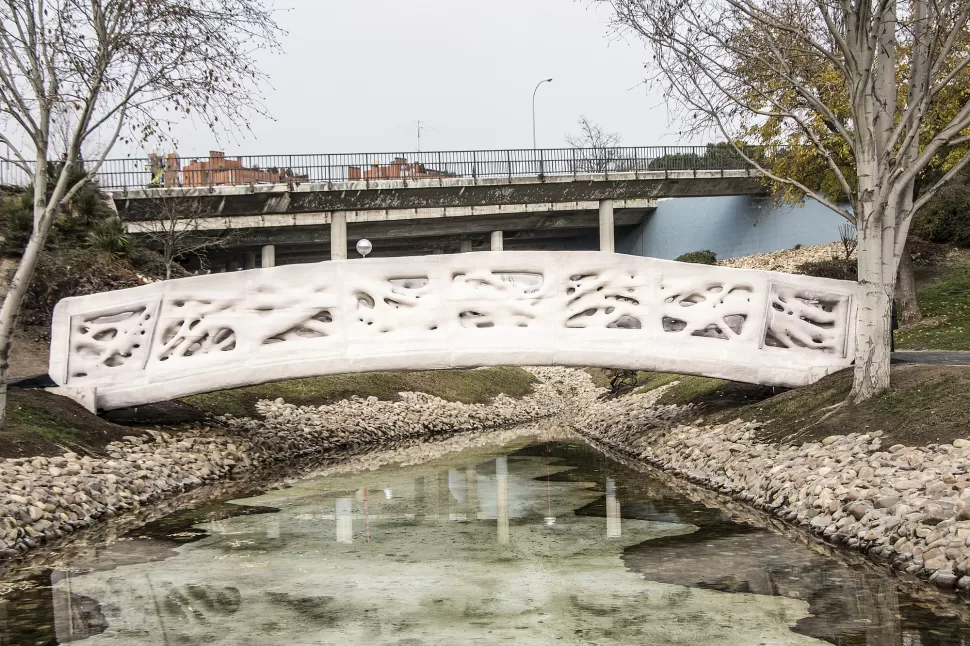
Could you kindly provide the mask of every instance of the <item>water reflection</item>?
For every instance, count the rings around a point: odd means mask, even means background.
[[[508,458],[503,456],[495,460],[496,513],[497,525],[497,539],[499,544],[508,544],[510,539],[509,530],[509,503]]]
[[[607,477],[606,480],[606,534],[607,538],[620,538],[622,534],[621,528],[620,505],[617,498],[615,479]]]
[[[192,533],[192,542],[173,542],[188,529],[174,521],[160,524],[154,537],[119,543],[96,562],[75,565],[102,568],[87,574],[51,572],[49,588],[13,596],[0,605],[0,644],[85,642],[135,645],[336,644],[594,643],[599,644],[871,644],[927,646],[963,642],[968,628],[958,614],[942,619],[899,592],[893,580],[866,569],[853,569],[776,534],[733,522],[720,511],[693,502],[656,480],[630,470],[578,442],[518,444],[515,450],[476,451],[418,465],[313,478],[228,506],[243,515],[225,514]]]

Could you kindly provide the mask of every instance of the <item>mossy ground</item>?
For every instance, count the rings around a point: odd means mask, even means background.
[[[72,400],[39,390],[15,390],[8,391],[7,417],[0,429],[0,457],[51,456],[73,451],[81,455],[102,455],[106,445],[127,435],[142,435],[141,431],[117,425],[92,414]]]
[[[281,398],[292,404],[317,406],[335,402],[356,395],[362,397],[375,396],[383,400],[397,400],[399,391],[423,392],[446,400],[467,403],[487,403],[500,393],[515,398],[520,398],[530,393],[537,379],[521,368],[498,367],[474,370],[450,370],[411,372],[385,372],[337,375],[278,382],[193,396],[183,400],[192,405],[215,414],[229,413],[235,416],[256,416],[255,403],[260,400]]]

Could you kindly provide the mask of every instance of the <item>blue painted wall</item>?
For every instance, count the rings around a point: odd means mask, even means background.
[[[715,252],[720,259],[788,249],[800,244],[804,246],[839,241],[838,227],[845,220],[816,201],[807,200],[800,206],[772,206],[769,200],[737,196],[733,197],[690,198],[669,199],[659,202],[656,211],[631,233],[617,239],[616,252],[667,259],[673,259],[687,252],[708,249]]]

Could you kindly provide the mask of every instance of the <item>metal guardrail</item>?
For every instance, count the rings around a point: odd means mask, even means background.
[[[326,183],[358,180],[413,179],[444,177],[490,178],[536,176],[564,176],[581,174],[662,170],[743,170],[751,167],[733,148],[725,145],[669,146],[590,148],[526,149],[394,153],[309,154],[303,155],[265,155],[230,157],[222,155],[181,157],[173,155],[106,160],[97,173],[97,180],[103,189],[204,186],[318,182]],[[23,184],[30,180],[27,174],[10,162],[4,160],[0,165],[0,183]]]

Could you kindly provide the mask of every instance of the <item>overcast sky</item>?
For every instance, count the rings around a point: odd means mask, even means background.
[[[202,155],[215,148],[230,154],[277,154],[406,151],[415,150],[415,122],[419,119],[430,127],[422,136],[422,150],[483,149],[532,146],[531,99],[537,81],[551,76],[555,81],[540,87],[536,101],[539,147],[562,147],[565,134],[577,131],[576,121],[581,114],[622,136],[624,145],[671,145],[684,142],[670,123],[661,97],[643,86],[645,51],[640,42],[610,35],[608,7],[580,0],[279,0],[276,5],[292,7],[279,13],[279,23],[288,33],[283,39],[284,54],[265,58],[273,87],[267,88],[267,105],[275,121],[257,120],[247,138],[216,141],[208,131],[185,123],[175,130],[182,155]]]

